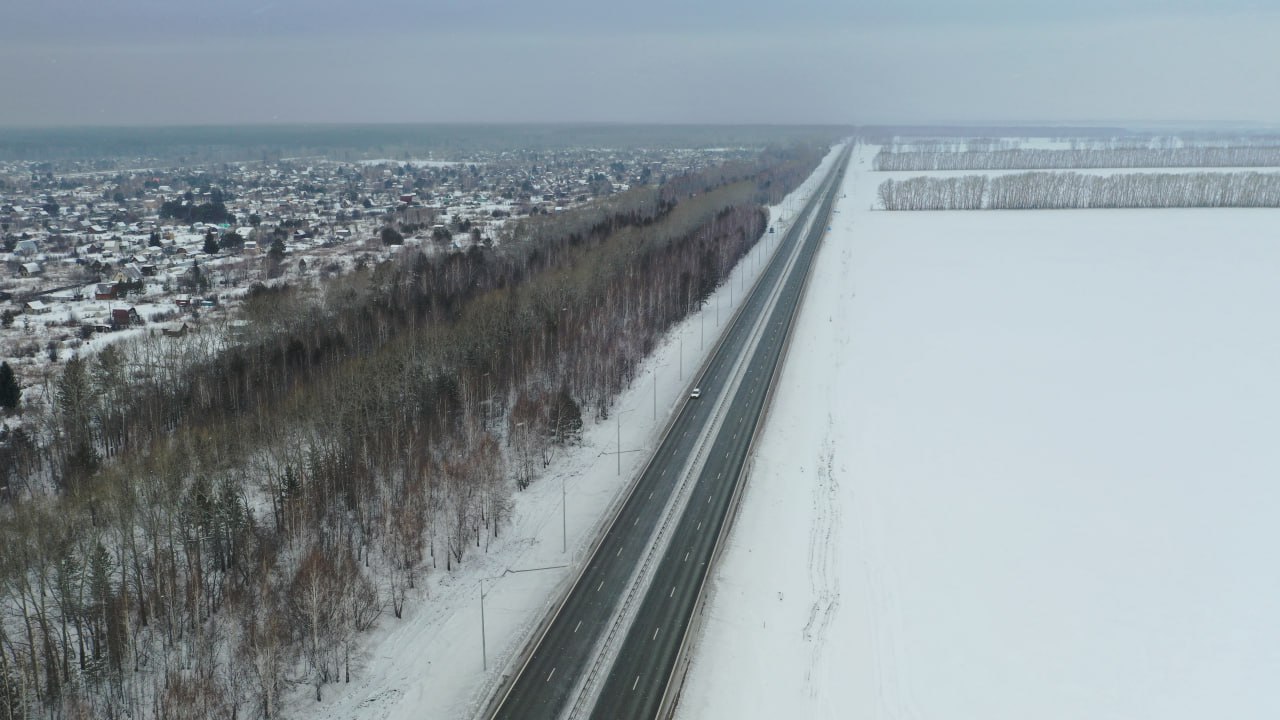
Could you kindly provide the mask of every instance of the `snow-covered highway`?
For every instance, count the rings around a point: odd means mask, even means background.
[[[620,650],[601,687],[595,717],[652,717],[661,701],[705,573],[767,389],[767,380],[724,385],[731,367],[744,376],[771,376],[807,270],[823,228],[821,221],[807,233],[790,231],[704,371],[703,397],[684,406],[568,595],[500,701],[495,718],[558,718],[573,704],[593,674],[593,660],[615,625],[614,616],[636,583],[637,568],[649,554],[670,499],[686,473],[697,475],[687,505],[667,540],[670,544],[658,563]],[[826,218],[844,162],[836,162],[831,184],[811,207],[816,218]],[[708,423],[716,423],[715,438],[703,459],[699,439]],[[732,398],[723,418],[713,409],[720,398]],[[689,466],[696,455],[702,466]]]

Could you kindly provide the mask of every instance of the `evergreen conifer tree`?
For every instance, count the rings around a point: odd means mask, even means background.
[[[8,411],[16,410],[20,401],[21,390],[17,382],[15,374],[7,362],[2,362],[0,366],[0,407]]]

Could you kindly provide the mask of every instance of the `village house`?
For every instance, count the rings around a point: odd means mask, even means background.
[[[113,279],[116,283],[125,282],[140,282],[145,275],[137,265],[129,264],[120,268],[116,273]]]
[[[134,307],[127,308],[115,308],[111,310],[111,324],[117,329],[132,325],[141,324],[141,319]]]

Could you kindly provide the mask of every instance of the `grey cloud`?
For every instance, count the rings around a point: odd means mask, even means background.
[[[701,3],[688,9],[672,0],[614,6],[567,0],[550,7],[490,0],[459,2],[300,3],[296,0],[228,0],[181,12],[168,3],[130,1],[115,5],[63,0],[47,11],[21,0],[16,15],[34,27],[39,19],[83,9],[58,37],[46,38],[36,31],[0,45],[0,87],[6,88],[0,124],[472,121],[792,122],[999,122],[1274,121],[1280,101],[1256,83],[1280,74],[1273,38],[1280,35],[1280,14],[1247,12],[1249,3],[1237,3],[1218,13],[1197,0],[1135,2],[1124,15],[1108,14],[1101,0],[1044,8],[1011,0],[958,4],[935,0],[889,3],[819,1],[785,9],[782,3]],[[165,29],[198,22],[191,32]],[[76,38],[76,22],[91,34]]]

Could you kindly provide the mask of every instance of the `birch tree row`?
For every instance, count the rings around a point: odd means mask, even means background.
[[[1031,172],[997,176],[971,175],[952,177],[921,176],[902,180],[889,179],[880,184],[877,196],[880,207],[887,210],[1064,209],[1115,208],[1143,208],[1280,207],[1280,173],[1237,172],[1233,173],[1141,173],[1102,175],[1071,173]]]
[[[1061,169],[1093,169],[1235,167],[1280,167],[1280,146],[1260,146],[1245,145],[1223,147],[1209,146],[1153,147],[1098,147],[1062,149],[1021,148],[973,151],[882,149],[874,158],[874,170],[882,171],[1038,170]]]

